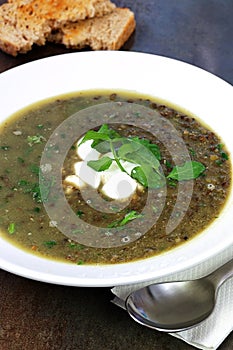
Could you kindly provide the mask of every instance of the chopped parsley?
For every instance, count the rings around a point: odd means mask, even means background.
[[[15,223],[10,223],[8,227],[8,233],[12,235],[13,234],[15,233]]]
[[[8,151],[10,148],[10,146],[0,146],[0,150]]]
[[[57,246],[57,242],[54,240],[49,240],[51,241],[47,241],[43,242],[44,246],[45,246],[50,249],[54,247],[56,244]]]
[[[34,144],[39,144],[43,142],[41,141],[45,141],[45,138],[41,135],[34,135],[32,136],[28,136],[27,139],[28,144],[31,148]]]
[[[85,213],[83,211],[79,210],[77,210],[76,214],[79,218],[80,217]]]

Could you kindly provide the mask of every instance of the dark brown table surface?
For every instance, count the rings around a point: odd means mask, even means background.
[[[137,324],[122,310],[111,303],[112,295],[109,288],[83,288],[53,285],[31,280],[0,270],[0,350],[120,350],[190,350],[195,348],[181,341],[166,334],[151,330]],[[117,5],[130,7],[135,13],[137,21],[136,32],[122,49],[126,50],[153,53],[178,59],[195,65],[215,74],[233,85],[233,0],[113,0]],[[50,44],[44,47],[34,47],[30,53],[15,58],[0,52],[0,72],[30,61],[45,57],[68,52],[64,47]],[[233,350],[233,333],[220,346],[219,350]],[[6,1],[0,0],[0,4]]]

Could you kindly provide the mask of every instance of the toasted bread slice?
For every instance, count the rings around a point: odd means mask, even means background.
[[[69,48],[76,48],[80,49],[88,46],[95,50],[117,50],[124,44],[135,29],[136,24],[133,12],[126,8],[116,8],[113,12],[102,17],[88,19],[79,21],[76,23],[69,23],[63,26],[55,33],[52,32],[48,39],[48,40],[63,44]]]
[[[24,53],[30,50],[34,43],[41,45],[45,44],[46,38],[51,31],[50,25],[45,19],[41,18],[35,14],[28,13],[22,14],[18,7],[17,3],[5,3],[0,8],[0,48],[4,51],[14,56],[15,56],[19,53]]]
[[[96,16],[102,16],[113,11],[115,5],[109,0],[53,0],[11,0],[7,3],[3,4],[0,8],[0,48],[4,51],[14,56],[15,56],[19,53],[24,53],[30,50],[33,44],[44,45],[48,36],[52,29],[56,28],[68,22],[82,20]]]

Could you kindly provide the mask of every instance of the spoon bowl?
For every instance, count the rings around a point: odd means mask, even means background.
[[[152,284],[137,290],[131,293],[126,300],[126,308],[131,317],[136,321],[150,328],[168,332],[176,332],[190,328],[205,320],[213,311],[215,306],[217,294],[220,287],[225,281],[233,275],[233,259],[214,272],[202,278],[188,281],[177,281]]]

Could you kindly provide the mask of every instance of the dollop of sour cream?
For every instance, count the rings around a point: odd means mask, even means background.
[[[101,192],[110,199],[119,200],[127,200],[136,192],[137,188],[141,189],[141,185],[129,175],[133,168],[137,166],[136,164],[125,161],[121,161],[121,164],[126,171],[125,173],[119,168],[115,160],[107,170],[97,172],[89,166],[87,162],[91,160],[97,160],[103,156],[107,156],[113,159],[114,155],[110,152],[103,154],[100,153],[91,147],[93,140],[89,140],[80,145],[78,144],[82,141],[82,137],[77,143],[77,154],[81,160],[74,163],[74,174],[67,175],[64,182],[78,189],[82,189],[89,186]]]

